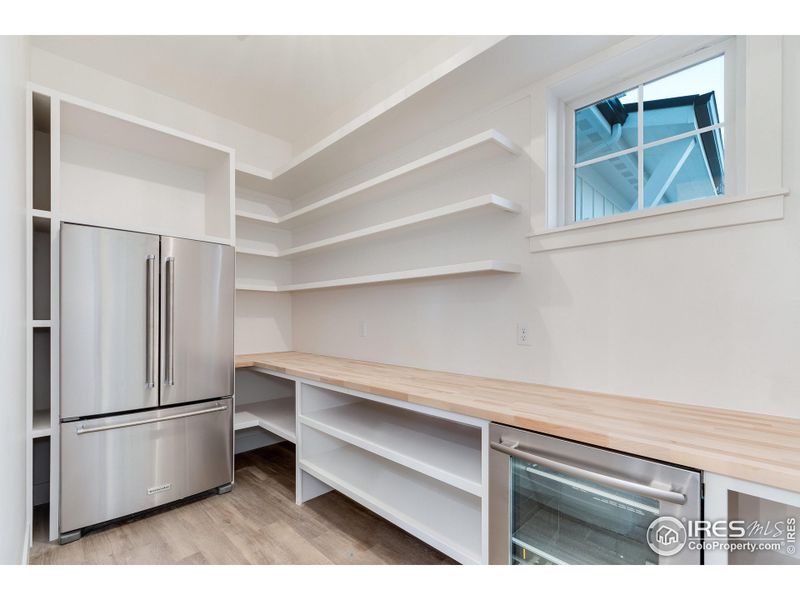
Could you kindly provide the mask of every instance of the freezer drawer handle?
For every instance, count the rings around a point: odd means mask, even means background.
[[[78,435],[96,432],[142,425],[206,414],[228,410],[226,405],[220,405],[212,408],[184,413],[162,417],[128,422],[117,424],[94,427],[87,427],[83,426],[75,428]]]
[[[566,474],[625,491],[640,494],[658,500],[681,505],[685,504],[687,499],[684,494],[669,490],[664,490],[654,487],[618,478],[588,470],[577,466],[536,455],[525,450],[519,449],[519,442],[502,439],[500,442],[490,442],[491,448],[514,457],[541,465]]]

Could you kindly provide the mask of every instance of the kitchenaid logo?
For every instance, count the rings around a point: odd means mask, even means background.
[[[761,521],[725,520],[715,521],[678,519],[674,517],[660,517],[651,522],[645,537],[649,546],[659,556],[669,557],[677,554],[686,548],[690,550],[713,550],[754,552],[768,550],[788,555],[794,555],[797,549],[797,517],[790,517],[782,521]]]
[[[164,484],[154,487],[148,488],[147,493],[148,495],[152,495],[161,492],[171,489],[171,483],[166,483],[168,484]]]

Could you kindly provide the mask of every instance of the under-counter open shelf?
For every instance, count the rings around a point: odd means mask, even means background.
[[[365,400],[300,415],[301,423],[463,490],[479,497],[482,493],[481,470],[481,433],[480,429],[376,402]]]
[[[279,285],[272,283],[260,283],[256,281],[237,279],[236,290],[242,290],[272,292],[288,292],[341,287],[407,280],[411,280],[458,275],[495,273],[519,273],[521,269],[520,265],[502,260],[485,260],[474,262],[440,266],[351,277],[330,280],[283,285]]]
[[[349,444],[336,441],[341,445],[325,451],[301,455],[299,466],[305,472],[342,493],[436,548],[465,564],[481,563],[481,499],[473,495]],[[333,438],[303,426],[303,442],[312,446],[317,442],[322,444],[329,443]],[[311,440],[312,436],[323,436],[322,440]]]
[[[292,442],[296,442],[295,423],[295,397],[286,397],[244,404],[236,406],[234,417],[234,429],[239,430],[254,427],[260,427],[282,438]]]

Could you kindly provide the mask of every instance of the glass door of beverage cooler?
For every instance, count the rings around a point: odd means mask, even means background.
[[[700,551],[689,548],[683,522],[700,517],[700,485],[698,472],[508,427],[492,424],[491,432],[490,560],[495,564],[700,564]]]

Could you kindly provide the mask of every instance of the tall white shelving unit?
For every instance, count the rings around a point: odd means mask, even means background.
[[[235,231],[234,171],[236,158],[232,149],[40,86],[28,85],[27,150],[27,203],[28,223],[27,282],[27,342],[28,525],[32,528],[34,507],[49,505],[49,540],[58,538],[59,498],[59,239],[61,223],[71,222],[234,245]]]
[[[59,262],[58,239],[58,177],[59,149],[57,132],[59,127],[59,105],[49,92],[31,86],[28,91],[27,146],[27,276],[27,405],[28,471],[27,483],[28,491],[27,516],[28,528],[32,527],[34,508],[51,503],[50,538],[57,532],[57,520],[51,515],[57,515],[58,472],[50,466],[58,464],[58,412],[52,408],[58,404],[58,313],[59,283],[57,269]],[[29,528],[29,540],[33,533]]]

